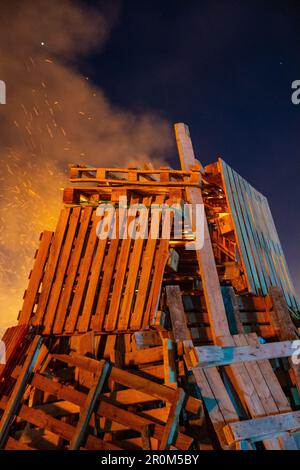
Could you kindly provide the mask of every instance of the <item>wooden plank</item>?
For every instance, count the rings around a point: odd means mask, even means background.
[[[134,333],[133,336],[133,347],[137,350],[139,350],[154,346],[161,346],[162,344],[162,340],[157,331],[151,330],[147,330],[145,331],[139,331]]]
[[[222,448],[227,448],[227,442],[225,438],[223,430],[226,425],[226,423],[240,420],[230,399],[217,369],[210,369],[209,371],[205,371],[202,369],[194,369],[193,373],[196,383],[199,388],[203,402],[207,410],[210,419]],[[209,373],[207,378],[206,373]]]
[[[285,357],[290,357],[294,354],[295,350],[293,347],[293,341],[284,341],[280,342],[261,344],[227,347],[224,348],[216,346],[202,346],[194,348],[197,355],[198,361],[193,367],[212,367],[233,364],[243,362],[251,362],[260,360],[273,359]],[[237,338],[238,334],[233,337]]]
[[[175,394],[174,401],[171,405],[168,418],[161,441],[159,446],[159,450],[169,450],[170,446],[174,444],[175,436],[178,426],[180,413],[182,409],[185,398],[185,393],[183,389],[177,389]]]
[[[164,351],[162,346],[155,347],[149,348],[143,350],[128,352],[123,353],[123,365],[127,366],[134,365],[139,365],[146,364],[163,361],[163,357]],[[115,364],[116,356],[116,351],[111,352],[111,361]]]
[[[103,277],[95,314],[92,320],[92,328],[98,331],[102,330],[108,304],[109,293],[110,293],[113,284],[112,284],[116,261],[119,247],[120,243],[119,237],[111,240],[110,241],[108,252],[104,260],[104,264],[105,268],[103,272]],[[115,213],[115,218],[114,223],[118,234],[118,227],[121,226],[122,227],[124,223],[126,215],[126,211],[121,211],[117,207]]]
[[[118,318],[119,310],[121,302],[123,287],[125,283],[128,264],[132,242],[131,237],[127,236],[127,238],[121,241],[121,248],[118,257],[116,268],[116,273],[114,281],[114,285],[117,288],[112,289],[112,296],[110,301],[109,308],[107,315],[105,319],[105,331],[111,331],[115,330]],[[135,219],[135,215],[130,215],[127,219],[125,226],[126,233],[128,234],[128,229],[130,225]],[[136,197],[132,197],[130,201],[130,205],[134,205],[137,204],[139,199]]]
[[[59,258],[65,235],[68,225],[70,214],[70,209],[62,209],[56,230],[54,234],[50,252],[43,281],[42,291],[40,295],[36,312],[32,319],[32,324],[37,325],[42,324],[44,315],[47,305],[49,298],[53,280],[55,275]]]
[[[93,213],[92,218],[92,225],[86,247],[84,257],[81,261],[78,274],[78,279],[76,288],[70,311],[65,324],[65,333],[72,333],[75,331],[78,318],[82,304],[87,285],[87,282],[90,271],[95,249],[97,245],[97,238],[96,229],[98,222],[96,219],[96,213]]]
[[[182,341],[191,341],[191,335],[187,325],[186,317],[182,300],[181,292],[179,286],[167,286],[166,289],[167,300],[167,304],[169,308],[172,325],[172,329],[174,336],[175,342]]]
[[[220,288],[218,275],[214,258],[211,240],[206,217],[204,217],[204,245],[201,250],[196,250],[197,259],[199,266],[206,301],[207,309],[209,314],[214,342],[218,342],[218,337],[230,335],[230,333],[223,301]],[[176,138],[181,164],[182,170],[188,170],[195,166],[196,162],[188,127],[183,124],[175,124],[175,130]],[[203,204],[201,188],[186,188],[188,201],[192,204]],[[193,231],[195,232],[196,228],[193,224]]]
[[[147,223],[141,227],[141,236],[134,240],[133,249],[129,261],[128,273],[124,295],[119,315],[118,322],[118,330],[126,330],[130,322],[130,316],[132,312],[136,286],[137,286],[137,278],[140,266],[142,254],[145,243],[145,230],[148,230],[148,226],[149,206],[151,204],[152,198],[143,198],[143,203],[146,207],[147,215]]]
[[[37,300],[37,294],[39,290],[41,281],[43,277],[44,273],[45,266],[47,261],[50,248],[53,236],[53,232],[49,231],[44,231],[41,236],[40,244],[31,274],[29,284],[25,294],[24,302],[22,308],[19,318],[19,324],[25,324],[29,323],[31,317]]]
[[[252,219],[252,224],[254,227],[254,231],[257,235],[259,243],[259,253],[261,260],[265,267],[267,274],[268,284],[268,288],[272,283],[273,285],[277,282],[272,260],[270,253],[266,246],[266,242],[263,231],[259,230],[258,228],[261,223],[261,215],[259,206],[257,203],[257,199],[255,196],[255,191],[243,178],[242,182],[244,186],[245,194],[246,199],[249,206],[249,215]]]
[[[225,367],[226,372],[237,394],[244,409],[248,411],[253,418],[263,416],[267,413],[266,412],[261,400],[258,392],[256,389],[255,379],[252,380],[249,370],[243,362],[231,365]],[[269,450],[281,449],[280,444],[278,440],[265,440],[264,443],[265,447]],[[223,341],[223,346],[234,346],[235,344],[233,338],[227,337]]]
[[[55,320],[56,311],[68,265],[79,220],[81,212],[81,207],[77,207],[72,210],[70,215],[66,238],[64,242],[58,262],[56,275],[52,282],[51,290],[49,296],[49,301],[46,308],[44,318],[44,325],[43,334],[51,334],[53,323]]]
[[[257,273],[261,288],[261,293],[266,295],[268,290],[269,284],[268,274],[265,266],[263,262],[263,257],[260,251],[260,247],[257,232],[255,227],[251,220],[250,213],[251,212],[249,207],[247,204],[247,197],[246,188],[248,185],[243,178],[242,178],[235,172],[232,169],[231,171],[236,190],[236,198],[238,199],[241,213],[243,218],[245,227],[246,227],[247,237],[252,251]]]
[[[241,440],[248,439],[254,442],[260,441],[264,439],[274,438],[279,436],[287,431],[296,430],[300,429],[300,411],[292,412],[263,417],[229,424],[223,429],[228,443],[230,444]]]
[[[80,414],[79,420],[74,434],[72,437],[70,444],[70,450],[78,450],[84,445],[84,441],[87,431],[88,426],[93,412],[107,376],[110,367],[108,363],[103,361],[99,363],[99,373],[94,386],[90,389],[85,402],[83,409],[81,409]]]
[[[0,448],[2,448],[6,440],[9,430],[12,421],[15,415],[26,386],[30,377],[36,361],[37,359],[38,353],[42,343],[42,339],[40,336],[36,336],[33,341],[29,349],[28,354],[10,397],[8,401],[4,412],[1,418],[0,425]]]
[[[155,325],[155,320],[157,312],[159,308],[159,304],[163,278],[164,272],[168,257],[169,251],[169,240],[161,239],[159,241],[158,248],[155,255],[154,264],[154,270],[150,288],[149,295],[146,306],[145,311],[143,322],[143,329],[150,325]]]
[[[108,214],[108,217],[105,218],[98,222],[100,225],[97,224],[98,235],[97,248],[96,253],[93,259],[91,269],[89,281],[86,296],[83,307],[82,314],[79,319],[78,324],[78,330],[81,332],[85,332],[88,330],[92,316],[94,313],[96,299],[96,295],[99,284],[101,270],[103,269],[104,264],[106,261],[105,254],[108,241],[108,236],[103,239],[100,239],[99,236],[105,229],[108,233],[112,227],[112,225],[116,223],[113,218],[113,214]],[[94,226],[93,226],[92,230],[96,230]]]
[[[75,239],[74,248],[71,257],[67,274],[67,281],[58,304],[57,312],[55,321],[53,329],[53,334],[58,334],[62,333],[63,329],[66,319],[67,310],[70,303],[72,293],[74,289],[74,285],[76,277],[78,272],[80,260],[82,256],[83,251],[86,238],[88,235],[88,229],[94,209],[90,207],[86,207],[82,212],[82,217],[80,222],[80,226],[77,238]]]
[[[258,360],[257,364],[260,369],[265,380],[269,388],[273,398],[279,411],[281,412],[292,411],[288,400],[274,372],[270,362],[267,360]],[[245,339],[249,345],[255,346],[259,345],[259,341],[257,336],[255,333],[251,333],[244,336]]]
[[[235,206],[234,198],[231,189],[229,177],[227,170],[227,166],[225,162],[221,159],[219,159],[220,169],[223,185],[224,190],[228,206],[230,208],[231,214],[233,218],[236,235],[236,240],[241,257],[241,261],[243,268],[244,272],[247,274],[246,278],[248,286],[250,292],[257,293],[253,279],[252,270],[253,264],[249,258],[248,253],[245,246],[244,240],[246,236],[244,228],[241,224],[238,216],[238,212]],[[251,257],[251,251],[249,251],[250,255]]]
[[[264,408],[266,414],[273,414],[278,412],[278,409],[270,391],[268,384],[259,367],[257,362],[245,362],[244,360],[244,365],[248,373],[259,396],[261,403]],[[247,344],[247,341],[244,335],[234,335],[233,337],[234,341],[237,346],[243,346]]]
[[[141,262],[141,271],[137,295],[130,321],[130,328],[136,330],[140,328],[144,317],[146,317],[144,314],[145,308],[147,301],[147,295],[149,291],[150,280],[154,261],[155,251],[157,246],[161,217],[161,211],[156,215],[154,210],[151,216],[151,224],[148,238]],[[159,205],[163,204],[165,197],[163,196],[157,196],[153,205]],[[144,328],[147,321],[144,322]]]

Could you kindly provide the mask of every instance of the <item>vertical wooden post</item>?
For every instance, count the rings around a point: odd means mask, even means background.
[[[210,320],[213,338],[215,343],[219,342],[218,338],[224,336],[230,336],[227,318],[221,292],[217,270],[213,252],[211,240],[206,217],[205,216],[203,221],[204,225],[204,245],[201,250],[197,249],[196,253],[200,271],[208,312]],[[181,164],[182,170],[185,171],[191,170],[197,164],[195,157],[188,127],[184,124],[175,124],[175,130],[176,138]],[[188,202],[194,205],[203,203],[202,193],[200,187],[186,187]],[[195,221],[193,221],[193,231],[195,231]]]

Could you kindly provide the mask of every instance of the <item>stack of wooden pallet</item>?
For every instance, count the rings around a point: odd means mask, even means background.
[[[159,169],[71,167],[71,182],[77,185],[64,191],[64,205],[55,232],[42,233],[16,331],[6,334],[4,341],[11,344],[8,363],[1,375],[0,414],[0,447],[6,449],[102,449],[107,450],[164,449],[299,449],[300,411],[300,370],[297,353],[299,305],[266,200],[222,161],[204,168],[195,158],[188,128],[178,123],[175,129],[182,170]],[[204,236],[202,247],[195,242],[199,227],[192,216],[179,232],[172,226],[178,210],[186,204],[193,209],[204,204],[206,213],[201,222]],[[141,211],[147,236],[133,236],[132,226],[141,234],[141,222],[135,222]],[[163,207],[169,209],[170,216],[165,218],[162,210],[152,210]],[[23,343],[17,348],[19,336]]]

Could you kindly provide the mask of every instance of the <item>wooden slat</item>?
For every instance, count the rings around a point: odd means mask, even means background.
[[[70,217],[65,241],[63,245],[57,267],[57,273],[52,283],[51,290],[49,296],[49,301],[45,312],[44,325],[43,334],[50,334],[52,330],[53,323],[55,320],[56,311],[67,269],[71,253],[76,232],[80,217],[81,211],[81,207],[77,207],[72,210]]]
[[[158,241],[158,237],[161,219],[161,212],[155,216],[154,214],[152,219],[148,238],[141,262],[141,272],[137,295],[130,321],[130,327],[135,330],[140,329],[144,317],[144,313],[147,300],[147,296],[149,289],[151,273],[153,266],[155,252]],[[161,205],[164,201],[164,196],[159,196],[155,198],[154,204]]]
[[[199,362],[193,366],[196,367],[212,367],[233,364],[241,362],[251,362],[261,360],[272,359],[286,357],[290,357],[294,354],[295,350],[293,346],[293,341],[284,341],[280,342],[261,344],[256,344],[224,348],[216,346],[203,346],[194,348]],[[233,337],[238,338],[238,334]]]
[[[78,279],[76,288],[72,304],[65,326],[65,333],[72,333],[76,330],[77,320],[79,315],[87,285],[87,282],[90,271],[95,249],[97,245],[97,236],[96,229],[98,221],[97,221],[95,212],[93,213],[92,220],[92,225],[86,247],[84,256],[81,261],[78,274]]]
[[[29,284],[25,294],[24,302],[22,308],[19,318],[19,324],[24,324],[28,323],[33,313],[34,308],[37,299],[37,295],[44,273],[45,266],[47,261],[50,248],[53,236],[53,232],[46,231],[41,234],[40,244],[31,274]]]
[[[65,235],[68,225],[70,214],[70,209],[63,209],[61,212],[58,224],[56,230],[54,234],[50,252],[43,281],[42,290],[40,296],[36,313],[32,320],[32,325],[37,325],[42,324],[44,315],[47,305],[53,281],[56,271],[59,258]]]
[[[225,369],[229,377],[231,382],[239,397],[240,401],[244,408],[244,409],[249,411],[250,415],[254,418],[266,415],[266,411],[262,403],[260,396],[264,396],[262,392],[259,388],[260,385],[255,383],[255,375],[252,381],[251,371],[244,362],[239,364],[234,364],[229,366],[225,366]],[[279,449],[281,448],[280,443],[276,440],[268,440],[264,441],[265,447],[270,450]],[[224,346],[234,346],[235,343],[233,338],[228,337],[222,341]],[[259,393],[257,390],[258,387]]]
[[[174,400],[170,408],[168,419],[164,431],[162,438],[160,443],[159,450],[168,450],[173,443],[174,443],[176,430],[178,425],[179,419],[180,414],[182,409],[185,398],[185,393],[183,389],[177,389],[175,395]]]
[[[53,329],[53,334],[58,334],[62,333],[64,325],[66,320],[67,312],[71,297],[74,287],[75,280],[78,272],[79,266],[80,261],[84,247],[85,240],[88,234],[88,229],[91,219],[94,208],[88,207],[82,210],[82,217],[80,222],[80,226],[77,238],[75,239],[74,248],[71,257],[67,274],[67,281],[62,293],[58,306],[57,311],[56,317]]]
[[[79,319],[78,324],[78,330],[81,332],[85,332],[88,330],[92,316],[94,312],[96,299],[96,295],[99,283],[101,270],[103,269],[103,265],[105,258],[105,253],[108,241],[108,237],[104,237],[103,240],[101,237],[97,242],[97,248],[96,253],[93,259],[87,292],[83,308],[82,314]],[[114,223],[113,214],[107,214],[109,215],[100,221],[97,229],[100,236],[105,229],[108,233]],[[94,223],[92,229],[95,230]],[[92,237],[95,235],[91,235]]]
[[[99,362],[99,373],[94,385],[90,389],[85,402],[84,406],[81,410],[79,420],[74,434],[70,443],[70,450],[79,450],[82,445],[84,445],[84,441],[88,426],[93,412],[107,376],[109,369],[109,364],[104,362]]]
[[[274,372],[270,362],[267,360],[258,360],[257,364],[260,369],[263,376],[269,388],[273,398],[279,411],[281,412],[292,411],[288,400]],[[259,341],[257,336],[255,333],[251,333],[244,336],[245,339],[249,345],[255,346],[259,345]]]
[[[230,168],[225,162],[220,159],[219,166],[223,181],[223,186],[229,208],[233,217],[236,237],[241,256],[241,260],[247,280],[249,291],[255,294],[262,294],[266,295],[270,286],[277,286],[282,288],[286,301],[296,314],[300,311],[299,301],[290,275],[268,203],[267,199],[257,191],[243,178]]]
[[[149,325],[153,325],[156,314],[158,309],[163,278],[164,272],[168,257],[169,253],[169,240],[161,239],[158,245],[154,260],[154,269],[151,284],[144,315],[143,323],[142,327],[145,328]]]
[[[127,330],[130,320],[130,316],[132,312],[133,308],[133,303],[135,295],[135,291],[137,284],[137,278],[140,266],[141,258],[145,242],[145,237],[142,232],[141,236],[134,240],[132,252],[129,261],[128,273],[124,295],[119,315],[118,322],[118,330]],[[143,198],[143,203],[146,207],[147,213],[147,218],[149,213],[149,206],[151,203],[152,198]],[[141,228],[148,230],[148,222],[147,225]]]
[[[126,217],[125,211],[116,208],[115,213],[115,219],[113,223],[115,224],[117,237],[111,240],[110,241],[108,252],[103,262],[105,267],[103,274],[102,282],[96,309],[94,317],[92,319],[92,328],[98,331],[102,330],[106,312],[108,305],[109,294],[111,290],[113,277],[117,258],[120,241],[118,234],[119,228],[123,226]]]
[[[251,379],[258,394],[266,415],[278,413],[278,408],[276,404],[269,388],[268,383],[261,370],[259,367],[257,362],[244,362],[245,369],[246,369]],[[247,344],[246,336],[242,335],[234,335],[234,341],[237,346],[242,346]],[[275,375],[273,372],[273,379],[277,380]]]
[[[112,289],[112,296],[110,302],[109,309],[105,321],[105,331],[113,331],[116,327],[122,295],[124,283],[125,283],[127,270],[128,266],[127,266],[130,254],[130,251],[132,243],[132,239],[127,236],[127,238],[121,241],[121,248],[118,257],[116,268],[116,273],[114,283],[115,288]],[[127,221],[125,230],[128,235],[128,226],[133,222],[136,216],[130,216]],[[138,203],[138,198],[131,198],[130,204],[134,205]]]
[[[222,294],[228,320],[229,324],[230,331],[232,334],[243,333],[244,329],[242,323],[241,316],[239,308],[237,296],[235,295],[234,290],[231,286],[222,286],[221,289]]]
[[[273,437],[279,436],[287,431],[300,429],[300,411],[292,412],[270,416],[228,424],[224,430],[227,440],[229,444],[245,439],[249,439],[254,442]]]
[[[191,335],[189,330],[187,326],[186,318],[183,305],[180,288],[179,286],[167,286],[166,289],[167,300],[167,304],[169,308],[172,325],[173,332],[175,341],[187,341],[191,340]]]
[[[239,215],[231,185],[230,180],[230,176],[228,172],[229,167],[220,159],[220,162],[222,170],[221,173],[223,181],[223,185],[227,200],[232,214],[236,232],[236,239],[237,243],[241,256],[241,260],[244,270],[248,275],[246,278],[250,292],[257,293],[255,281],[259,284],[255,267],[253,260],[252,253],[249,245],[245,228]]]
[[[239,420],[238,414],[235,410],[219,374],[218,370],[214,368],[206,371],[199,369],[195,369],[193,373],[196,383],[200,390],[203,401],[206,408],[215,431],[217,435],[222,448],[226,448],[227,444],[223,430],[227,423],[234,422]]]

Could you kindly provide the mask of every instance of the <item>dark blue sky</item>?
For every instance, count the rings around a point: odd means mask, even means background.
[[[300,291],[300,152],[299,147],[300,107],[291,103],[291,83],[300,77],[300,1],[291,1],[175,0],[147,1],[123,0],[119,17],[104,51],[89,58],[82,67],[92,80],[103,88],[112,103],[132,110],[157,111],[171,122],[184,122],[189,125],[197,157],[204,164],[215,161],[218,154],[268,198],[295,283]],[[175,150],[169,159],[172,166],[178,166],[178,159]]]

